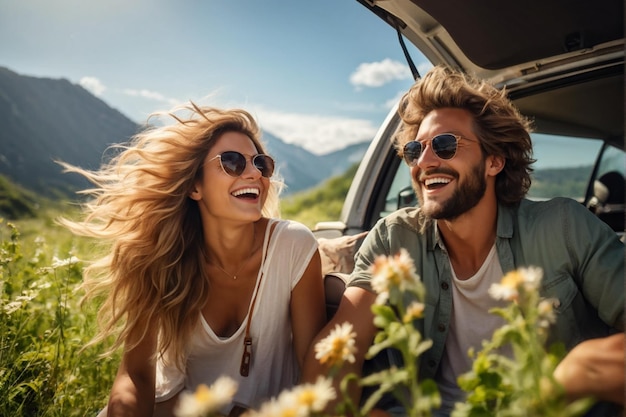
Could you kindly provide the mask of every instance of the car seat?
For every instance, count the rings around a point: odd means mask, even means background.
[[[625,226],[625,197],[626,182],[623,175],[616,171],[611,171],[604,174],[594,181],[593,196],[590,200],[588,206],[597,216],[617,232],[624,232]]]

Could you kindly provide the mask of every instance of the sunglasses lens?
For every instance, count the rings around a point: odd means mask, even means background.
[[[422,151],[422,144],[418,141],[411,141],[406,143],[403,149],[403,157],[408,166],[415,166],[417,163],[420,155]]]
[[[246,165],[246,160],[244,156],[240,153],[231,151],[221,153],[220,158],[221,166],[226,173],[231,176],[236,177],[240,176],[244,172]]]
[[[431,141],[431,145],[434,152],[440,159],[448,160],[454,157],[456,153],[458,140],[457,137],[451,134],[442,134],[434,137]],[[416,166],[419,158],[423,150],[423,146],[421,142],[414,140],[405,144],[403,151],[403,156],[406,163],[410,166]]]
[[[453,158],[456,153],[457,147],[457,139],[454,135],[448,134],[443,134],[435,136],[432,140],[432,146],[435,153],[439,158],[447,160]]]
[[[245,171],[247,163],[245,156],[238,152],[232,151],[227,151],[220,154],[220,162],[224,172],[233,177],[239,177]],[[268,178],[274,174],[275,165],[274,161],[269,155],[259,154],[252,157],[252,162],[255,168],[260,171],[262,176]]]
[[[275,167],[274,161],[269,155],[259,154],[253,157],[252,161],[254,165],[261,173],[262,177],[270,178],[273,174]]]

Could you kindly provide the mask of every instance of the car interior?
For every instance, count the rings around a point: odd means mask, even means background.
[[[586,190],[576,197],[622,236],[624,232],[624,162],[624,1],[612,1],[598,3],[563,0],[546,1],[536,0],[508,4],[504,7],[496,0],[488,0],[478,3],[459,0],[436,2],[421,0],[356,0],[397,31],[400,44],[415,78],[420,76],[405,43],[405,39],[421,51],[434,65],[444,63],[474,74],[506,89],[509,96],[524,115],[532,119],[535,132],[552,136],[572,138],[572,146],[576,146],[576,138],[594,139],[602,144],[589,175]],[[384,169],[392,179],[380,180],[378,201],[372,204],[370,224],[397,208],[416,204],[410,185],[410,179],[405,179],[397,161],[389,161]],[[610,202],[605,202],[595,192],[601,185],[609,189]],[[606,167],[607,155],[614,159],[611,167]],[[612,169],[613,175],[604,177]],[[567,159],[567,149],[562,156]]]

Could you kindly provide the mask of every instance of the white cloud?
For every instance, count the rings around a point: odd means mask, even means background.
[[[350,83],[358,88],[363,87],[380,87],[392,81],[399,80],[411,79],[412,75],[408,66],[400,62],[387,58],[379,62],[363,63],[359,65],[355,72],[350,75]]]
[[[344,118],[316,115],[289,113],[259,108],[253,111],[262,129],[278,137],[288,143],[294,143],[316,154],[323,154],[337,150],[352,144],[373,140],[378,128],[370,120]]]
[[[90,92],[96,97],[100,97],[106,88],[101,82],[98,78],[86,76],[79,79],[79,85],[81,86]]]
[[[171,106],[176,106],[181,104],[180,100],[173,98],[169,98],[158,92],[153,91],[144,89],[139,90],[131,89],[126,89],[122,91],[122,93],[133,97],[137,97],[144,98],[150,100],[166,103]]]

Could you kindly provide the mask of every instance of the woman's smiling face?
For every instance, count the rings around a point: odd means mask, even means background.
[[[225,219],[248,221],[255,221],[259,219],[267,196],[270,183],[270,179],[262,176],[260,171],[252,164],[252,158],[259,153],[253,141],[245,134],[238,132],[225,132],[218,138],[206,157],[202,169],[202,178],[196,182],[194,191],[189,195],[199,203],[201,215]],[[234,177],[226,173],[222,168],[219,155],[227,151],[234,151],[243,155],[246,159],[246,167],[239,177]]]

